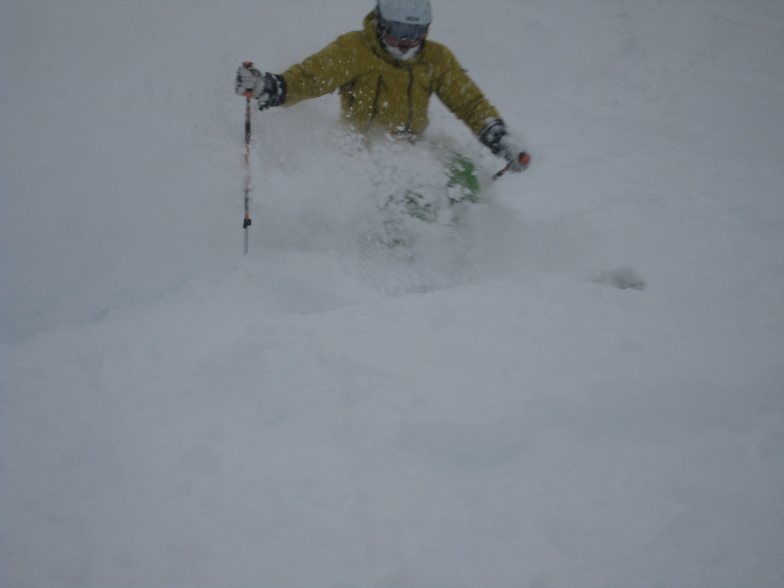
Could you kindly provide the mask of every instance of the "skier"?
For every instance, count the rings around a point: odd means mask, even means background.
[[[422,135],[428,124],[428,103],[433,92],[495,154],[505,158],[511,171],[523,171],[530,160],[523,146],[510,136],[500,115],[462,68],[450,50],[442,44],[427,40],[428,29],[433,19],[430,0],[377,0],[377,6],[364,18],[364,30],[346,33],[325,48],[281,74],[263,73],[251,67],[239,66],[236,79],[236,93],[243,96],[249,91],[261,110],[276,106],[287,106],[339,90],[342,118],[354,129],[368,136],[385,135],[415,140]]]
[[[365,17],[363,30],[350,32],[339,37],[330,45],[280,74],[264,73],[245,65],[238,67],[235,90],[238,95],[249,95],[256,99],[261,110],[276,106],[289,106],[339,90],[342,120],[367,138],[388,137],[417,141],[427,128],[429,99],[433,93],[494,153],[506,159],[507,165],[503,171],[522,171],[527,168],[530,159],[524,148],[509,133],[498,112],[469,77],[448,48],[427,38],[432,13],[430,0],[377,0],[376,7]],[[468,203],[479,201],[481,189],[474,163],[454,151],[441,155],[447,178],[443,193],[420,185],[399,186],[391,189],[381,188],[377,197],[385,201],[380,206],[390,217],[383,222],[387,244],[404,244],[412,241],[406,229],[407,217],[431,223],[441,218],[451,219],[450,224],[461,225]],[[445,218],[440,215],[445,210],[450,211]]]

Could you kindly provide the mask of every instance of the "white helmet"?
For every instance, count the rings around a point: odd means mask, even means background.
[[[383,47],[395,58],[403,60],[411,59],[421,51],[424,42],[430,25],[432,21],[432,12],[430,0],[377,0],[377,22],[379,39]]]
[[[432,12],[430,0],[377,0],[377,7],[379,16],[383,21],[429,26],[432,21]]]

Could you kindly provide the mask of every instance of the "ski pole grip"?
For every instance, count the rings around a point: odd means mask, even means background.
[[[251,61],[245,61],[244,63],[243,61],[243,66],[249,69],[253,67],[253,62]],[[251,90],[247,90],[244,94],[245,97],[250,100],[252,97],[252,92]]]

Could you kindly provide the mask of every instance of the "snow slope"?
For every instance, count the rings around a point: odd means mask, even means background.
[[[243,59],[278,72],[358,25],[373,3],[357,0],[138,2],[0,1],[0,167],[0,585],[7,587],[233,586],[286,587],[772,588],[784,584],[784,130],[784,4],[775,0],[684,0],[680,2],[605,0],[435,0],[432,38],[448,44],[513,127],[526,136],[535,159],[529,171],[488,185],[489,201],[457,236],[439,226],[422,228],[408,256],[374,245],[375,198],[400,175],[426,176],[429,153],[422,146],[366,152],[336,127],[336,97],[254,115],[251,252],[242,253],[242,100],[232,94],[233,71]],[[434,103],[429,138],[472,156],[488,179],[500,166],[443,107]]]

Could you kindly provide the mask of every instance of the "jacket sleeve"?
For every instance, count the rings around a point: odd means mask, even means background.
[[[437,95],[447,108],[461,120],[478,136],[488,119],[497,119],[501,116],[496,109],[487,99],[479,88],[468,76],[450,50],[441,44],[434,47],[439,53],[437,60],[440,66],[434,89]]]
[[[348,33],[340,37],[322,50],[310,56],[300,63],[293,66],[282,74],[286,82],[286,98],[283,105],[287,106],[295,104],[306,99],[315,98],[332,92],[352,79],[355,75],[353,69],[356,40],[352,38],[357,33]]]

